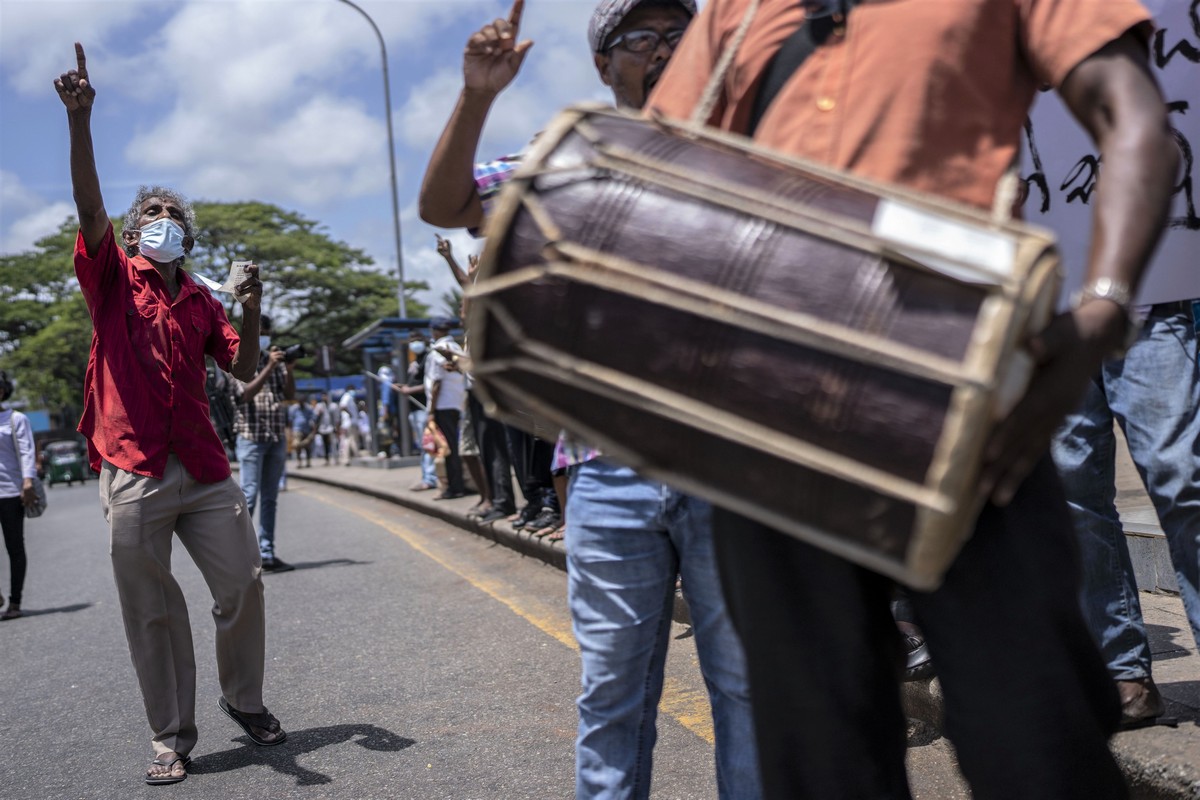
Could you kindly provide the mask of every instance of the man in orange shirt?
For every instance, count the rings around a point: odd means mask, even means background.
[[[1096,141],[1106,167],[1097,192],[1088,284],[1074,305],[1027,345],[1039,365],[1026,398],[998,428],[988,445],[980,492],[989,499],[970,540],[937,591],[912,595],[918,623],[924,628],[945,692],[945,728],[976,798],[1124,797],[1123,779],[1105,743],[1119,721],[1116,693],[1077,607],[1078,566],[1065,502],[1046,453],[1051,435],[1106,355],[1121,347],[1130,326],[1128,303],[1164,224],[1176,163],[1162,100],[1146,64],[1147,11],[1132,0],[760,0],[711,0],[687,34],[646,107],[672,118],[690,117],[719,58],[749,13],[753,14],[708,122],[725,130],[751,135],[759,145],[983,208],[991,206],[998,182],[1018,151],[1021,127],[1039,85],[1054,86]],[[713,520],[725,592],[746,650],[766,798],[907,798],[903,718],[897,688],[899,651],[888,609],[891,581],[757,523],[721,511]]]

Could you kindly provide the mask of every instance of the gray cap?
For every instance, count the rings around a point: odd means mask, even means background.
[[[696,0],[600,0],[593,13],[588,28],[588,40],[593,52],[600,53],[608,37],[631,11],[644,4],[667,5],[676,4],[693,17],[697,12]]]

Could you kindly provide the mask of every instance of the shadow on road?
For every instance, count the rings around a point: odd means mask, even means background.
[[[254,746],[246,736],[237,737],[234,741],[243,743],[242,747],[208,754],[194,758],[188,768],[188,773],[197,774],[226,772],[254,765],[266,765],[279,773],[295,777],[297,785],[318,785],[331,783],[333,779],[322,773],[307,769],[299,764],[298,757],[324,747],[351,741],[360,746],[373,751],[396,752],[412,746],[416,742],[371,724],[344,724],[289,732],[286,742],[275,747]]]
[[[83,610],[91,607],[93,603],[79,603],[65,606],[50,608],[36,609],[22,608],[22,617],[40,616],[43,615],[65,613],[71,613]]]
[[[1190,631],[1184,631],[1178,627],[1147,623],[1145,627],[1148,636],[1154,649],[1153,660],[1157,662],[1177,658],[1183,658],[1189,656],[1187,638],[1190,638]],[[1181,638],[1184,642],[1176,641],[1177,637]],[[1172,649],[1165,649],[1169,645]]]
[[[298,571],[300,570],[315,569],[334,566],[370,565],[372,562],[366,561],[362,561],[346,558],[338,558],[320,561],[300,562],[293,562],[292,566]]]

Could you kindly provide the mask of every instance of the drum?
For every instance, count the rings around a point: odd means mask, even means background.
[[[542,134],[497,201],[472,298],[470,322],[476,384],[490,412],[508,420],[532,412],[641,472],[921,589],[934,588],[969,534],[982,504],[975,492],[984,440],[1023,394],[1033,367],[1020,341],[1049,322],[1058,290],[1058,259],[1051,234],[940,200],[873,183],[763,150],[742,137],[588,106],[565,110]]]

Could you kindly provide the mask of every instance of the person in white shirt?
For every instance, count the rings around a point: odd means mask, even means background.
[[[353,458],[357,457],[359,450],[359,433],[357,421],[357,409],[353,399],[353,389],[351,388],[344,393],[339,401],[338,408],[336,412],[339,416],[339,448],[340,452],[339,461],[346,466],[351,466]],[[347,395],[351,398],[347,403]]]
[[[438,318],[431,321],[431,329],[435,340],[426,364],[426,383],[428,403],[438,428],[446,439],[450,450],[445,460],[448,487],[436,499],[453,499],[462,497],[466,494],[463,476],[463,465],[459,450],[459,428],[466,389],[464,376],[447,357],[446,353],[458,354],[462,352],[460,347],[450,334],[454,322],[446,318]]]
[[[13,383],[4,371],[0,371],[0,524],[10,564],[10,587],[8,607],[0,615],[0,620],[14,619],[22,615],[20,608],[26,568],[26,558],[23,535],[25,507],[35,502],[34,479],[37,475],[34,439],[28,418],[20,412],[3,407],[3,403],[12,395]]]

